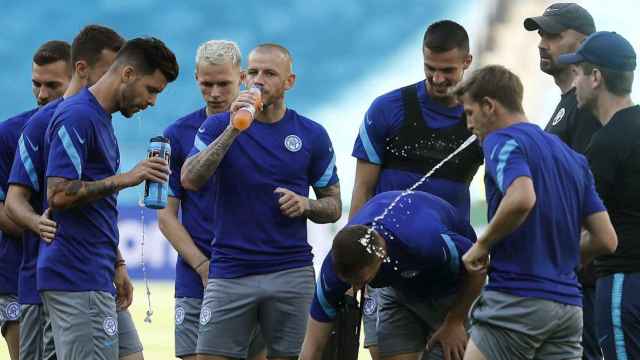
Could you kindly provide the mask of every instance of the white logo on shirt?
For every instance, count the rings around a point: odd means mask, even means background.
[[[296,135],[289,135],[284,139],[284,144],[287,149],[292,152],[296,152],[300,150],[302,146],[302,140]]]
[[[15,321],[19,319],[20,315],[20,304],[16,302],[11,302],[6,305],[5,310],[5,319],[8,321]]]
[[[39,146],[34,146],[30,140],[27,136],[24,136],[24,137],[27,141],[34,152],[37,152],[39,148]]]
[[[552,122],[552,126],[554,126],[558,124],[563,118],[565,114],[565,108],[561,108],[556,115]]]
[[[103,328],[105,332],[108,336],[114,336],[117,332],[117,324],[116,320],[112,317],[108,317],[104,319],[103,324]]]
[[[175,312],[175,319],[176,325],[180,325],[183,323],[185,316],[185,311],[183,307],[181,306],[177,306]]]
[[[199,134],[200,133],[204,133],[205,129],[206,128],[202,127],[198,129]]]
[[[81,144],[84,144],[85,143],[85,139],[82,139],[76,129],[75,128],[73,129],[76,136],[78,140]]]
[[[401,277],[409,279],[412,278],[416,276],[420,273],[420,271],[414,270],[406,270],[401,273]]]

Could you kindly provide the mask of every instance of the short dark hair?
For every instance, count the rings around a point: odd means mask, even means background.
[[[579,64],[584,74],[589,74],[596,68],[601,72],[606,89],[615,95],[620,96],[628,95],[632,92],[632,88],[634,77],[633,71],[621,71],[613,70],[595,65],[587,62],[583,62]]]
[[[177,78],[179,71],[179,67],[174,54],[161,40],[153,37],[147,37],[145,38],[135,38],[126,42],[117,55],[114,65],[119,66],[126,64],[131,65],[138,71],[145,75],[153,74],[157,69],[161,72],[169,83]]]
[[[334,238],[332,245],[332,257],[336,274],[343,279],[351,277],[359,272],[366,267],[371,265],[379,260],[378,255],[375,251],[369,251],[366,246],[361,243],[361,238],[371,242],[369,243],[377,248],[382,247],[381,241],[377,235],[366,226],[362,225],[352,225],[344,228],[338,232]]]
[[[460,84],[454,91],[454,95],[459,98],[467,94],[474,102],[480,102],[483,98],[487,97],[495,100],[501,104],[508,110],[512,112],[523,113],[522,101],[523,99],[523,86],[518,76],[503,66],[497,65],[489,65],[474,71],[469,78]]]
[[[114,52],[118,52],[126,41],[116,32],[110,28],[99,25],[88,25],[82,29],[74,39],[71,48],[71,59],[73,64],[82,60],[86,61],[88,65],[93,66],[98,62],[103,50],[109,50]]]
[[[443,20],[434,23],[429,26],[425,32],[423,39],[423,47],[437,53],[447,52],[454,49],[458,49],[466,53],[469,53],[469,38],[466,30],[459,24],[450,20]]]
[[[53,40],[46,42],[39,47],[33,56],[33,62],[38,65],[42,66],[54,63],[60,61],[62,61],[70,65],[71,63],[71,50],[70,46],[67,42],[58,40]]]

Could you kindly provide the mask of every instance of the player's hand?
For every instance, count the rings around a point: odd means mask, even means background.
[[[245,90],[240,92],[238,96],[230,106],[230,111],[232,114],[236,112],[240,109],[249,106],[255,106],[259,111],[258,100],[259,100],[257,95],[251,92]]]
[[[489,250],[482,242],[478,241],[463,255],[462,259],[466,269],[469,272],[486,272],[488,268],[489,262]]]
[[[297,194],[290,190],[283,188],[278,187],[273,191],[280,196],[278,200],[282,214],[288,217],[293,218],[303,216],[307,210],[308,211],[310,207],[308,198],[302,196]]]
[[[123,175],[125,178],[125,183],[126,187],[129,187],[137,185],[146,180],[149,180],[155,182],[164,183],[168,181],[171,173],[168,162],[164,159],[157,157],[153,157],[139,162],[133,169]]]
[[[440,344],[443,354],[444,360],[462,360],[464,357],[468,336],[465,328],[463,322],[452,322],[444,320],[445,321],[430,338],[427,344],[426,351],[430,352],[435,348],[436,344]]]
[[[115,268],[114,284],[116,288],[116,304],[118,310],[124,310],[128,308],[131,304],[133,300],[133,286],[128,276],[126,265],[120,265]]]
[[[200,265],[196,270],[200,277],[204,288],[206,289],[208,280],[208,276],[210,264],[210,261],[206,261],[206,262]]]
[[[50,243],[52,242],[55,236],[57,229],[57,223],[50,219],[50,207],[44,211],[44,212],[40,217],[38,222],[39,234],[40,236],[45,242]]]

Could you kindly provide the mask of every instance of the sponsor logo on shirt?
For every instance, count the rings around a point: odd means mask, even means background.
[[[27,136],[24,136],[24,137],[27,141],[34,152],[37,152],[39,150],[39,146],[34,146],[33,144]]]
[[[296,152],[300,150],[302,146],[302,140],[296,135],[289,135],[284,139],[284,144],[287,149],[292,152]]]
[[[205,129],[204,127],[200,127],[198,130],[199,133],[204,133]]]
[[[375,298],[367,296],[366,295],[363,307],[363,311],[365,315],[371,316],[372,315],[376,312],[377,308],[377,304]]]
[[[85,139],[82,139],[76,129],[75,128],[73,129],[76,136],[78,140],[81,144],[84,144],[85,143]]]
[[[104,319],[103,324],[103,328],[105,332],[108,336],[114,336],[117,332],[117,328],[118,328],[116,320],[112,317],[109,316]]]
[[[554,126],[558,124],[563,118],[565,114],[565,108],[561,108],[558,112],[554,118],[552,122],[552,126]]]
[[[420,273],[420,271],[414,270],[406,270],[401,273],[401,277],[409,279],[412,278],[416,276]]]
[[[175,319],[176,325],[182,325],[183,322],[185,317],[185,311],[183,307],[181,306],[177,306],[175,312]]]
[[[206,306],[202,308],[200,316],[200,323],[201,325],[205,325],[210,321],[211,317],[211,310],[207,307]]]
[[[15,302],[11,302],[6,305],[5,310],[5,314],[4,319],[8,321],[15,321],[19,320],[20,314],[20,307],[19,303]]]

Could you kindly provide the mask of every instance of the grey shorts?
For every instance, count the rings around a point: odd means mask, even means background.
[[[306,329],[309,308],[314,294],[315,284],[314,270],[312,266],[293,269],[267,274],[254,275],[231,279],[209,279],[205,293],[200,318],[200,323],[196,353],[237,358],[247,358],[250,340],[254,336],[259,325],[263,335],[269,357],[297,357],[300,352]]]
[[[364,307],[363,308],[363,313],[364,341],[364,347],[367,348],[373,346],[377,346],[378,340],[376,331],[378,316],[378,293],[380,289],[371,287],[367,285]]]
[[[190,298],[175,298],[175,356],[180,358],[196,354],[196,347],[197,343],[200,313],[202,303],[202,299]]]
[[[377,329],[379,353],[383,356],[388,356],[409,353],[422,353],[425,349],[428,340],[432,333],[436,331],[442,323],[449,309],[455,300],[454,295],[439,299],[426,299],[410,297],[390,287],[380,289],[378,293],[378,325]],[[430,353],[425,353],[422,359],[444,359],[440,347],[436,346]]]
[[[51,320],[57,357],[60,360],[90,359],[101,360],[118,360],[119,343],[118,338],[118,318],[114,296],[110,293],[93,291],[85,292],[72,292],[46,291],[41,293],[42,300],[47,308]]]
[[[20,332],[20,359],[25,360],[37,360],[55,358],[55,350],[51,325],[49,318],[42,304],[21,304]]]
[[[118,352],[119,358],[122,358],[132,354],[143,352],[143,347],[136,328],[130,313],[128,310],[117,311],[117,323],[119,351]]]
[[[0,297],[0,331],[3,336],[5,336],[6,328],[7,324],[11,322],[19,322],[21,309],[17,296],[12,294],[2,294]]]
[[[471,339],[487,359],[505,360],[510,359],[568,360],[572,359],[579,360],[582,356],[581,338],[582,332],[582,311],[581,307],[541,299],[520,297],[496,291],[484,291],[474,308],[472,312],[472,318]]]

